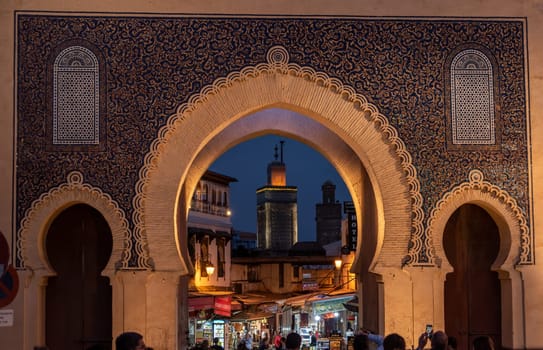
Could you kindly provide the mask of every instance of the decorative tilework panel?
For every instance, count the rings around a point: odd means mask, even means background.
[[[54,64],[53,91],[53,144],[60,145],[99,144],[99,79],[98,62],[95,55],[89,50],[80,46],[73,46],[61,51]]]
[[[522,19],[462,19],[261,17],[233,18],[229,17],[149,16],[105,14],[95,15],[16,13],[17,71],[17,136],[16,221],[18,225],[31,204],[39,195],[64,182],[69,171],[81,171],[89,183],[112,196],[129,218],[133,215],[132,201],[143,160],[159,130],[178,107],[213,82],[245,67],[264,63],[270,47],[283,46],[288,54],[289,62],[325,73],[351,87],[374,104],[396,130],[410,154],[420,180],[420,192],[424,199],[423,209],[428,213],[442,196],[467,178],[472,168],[480,169],[487,181],[505,190],[515,198],[525,215],[529,218],[529,185],[524,54],[525,50],[524,23]],[[45,149],[49,115],[44,115],[52,101],[48,98],[48,70],[59,51],[69,41],[71,46],[91,47],[99,60],[104,99],[100,133],[102,148],[92,146]],[[497,146],[490,150],[488,145],[457,145],[461,149],[448,150],[447,119],[451,80],[449,59],[456,57],[459,50],[472,49],[477,42],[477,51],[488,52],[493,65],[495,100],[500,116],[495,125]],[[487,137],[491,130],[472,132],[488,125],[488,114],[478,122],[467,122],[462,135],[468,138]],[[463,83],[477,91],[484,88],[468,79]]]
[[[475,50],[465,50],[456,56],[452,63],[451,76],[451,90],[452,128],[453,144],[461,145],[465,144],[474,145],[485,144],[495,144],[494,103],[493,74],[490,62],[483,53]]]

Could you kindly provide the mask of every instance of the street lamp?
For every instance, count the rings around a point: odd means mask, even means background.
[[[336,288],[341,287],[341,282],[342,284],[341,277],[341,273],[342,261],[341,257],[339,257],[335,259],[334,263],[336,271],[335,272],[335,282]]]
[[[338,271],[341,268],[342,264],[342,260],[339,258],[337,258],[334,262],[335,267]]]
[[[206,272],[208,276],[212,275],[214,273],[215,269],[214,265],[210,262],[208,261],[205,266]]]

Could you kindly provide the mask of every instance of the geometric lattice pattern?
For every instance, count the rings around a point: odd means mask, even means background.
[[[470,49],[460,52],[453,60],[451,66],[451,99],[452,143],[458,145],[490,145],[495,144],[495,134],[493,72],[489,59],[479,51]]]
[[[99,70],[97,58],[90,50],[80,46],[72,46],[62,51],[54,62],[53,85],[53,144],[63,145],[99,144]]]

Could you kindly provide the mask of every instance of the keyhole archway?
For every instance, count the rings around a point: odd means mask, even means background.
[[[181,217],[186,219],[191,200],[191,196],[200,178],[211,163],[223,154],[225,145],[229,148],[249,139],[271,133],[293,139],[306,144],[325,156],[330,163],[338,170],[343,179],[350,174],[358,174],[359,180],[350,190],[363,195],[363,203],[357,203],[359,216],[359,222],[363,223],[363,229],[359,231],[361,243],[358,262],[354,264],[353,271],[359,273],[360,282],[365,285],[364,296],[368,301],[363,307],[365,325],[369,328],[379,329],[379,308],[377,303],[368,302],[379,298],[374,275],[368,273],[372,267],[371,265],[379,244],[377,234],[377,224],[375,196],[364,167],[352,149],[339,137],[316,121],[297,112],[281,108],[272,108],[259,111],[235,122],[210,141],[198,155],[192,164],[183,187],[179,208]],[[238,134],[238,130],[244,130],[245,136],[241,139]],[[183,229],[178,239],[183,239]]]
[[[381,245],[405,243],[405,251],[410,239],[414,240],[415,251],[423,245],[421,200],[416,172],[403,142],[384,116],[363,97],[334,79],[328,78],[325,74],[295,65],[288,65],[288,54],[284,51],[278,59],[272,51],[268,56],[269,63],[231,74],[226,79],[217,81],[215,85],[203,89],[201,94],[190,99],[190,103],[180,106],[176,115],[172,116],[152,145],[141,173],[136,201],[136,234],[142,237],[140,244],[147,244],[155,268],[178,269],[188,273],[190,269],[184,258],[179,261],[178,256],[187,257],[182,247],[186,242],[178,241],[175,246],[159,248],[157,239],[147,240],[150,236],[170,239],[179,237],[178,232],[183,232],[182,218],[170,215],[177,213],[176,206],[193,163],[213,140],[224,132],[233,132],[238,143],[266,132],[265,128],[257,126],[258,131],[249,132],[242,127],[232,127],[232,131],[227,131],[234,123],[256,112],[269,108],[282,108],[296,112],[314,121],[352,150],[349,160],[335,161],[343,157],[341,147],[319,150],[320,144],[327,142],[322,134],[309,135],[317,129],[304,128],[302,118],[292,121],[304,130],[299,138],[304,139],[329,159],[343,177],[356,205],[363,202],[363,192],[355,187],[362,183],[359,167],[351,168],[353,161],[363,165],[375,196],[375,204],[379,223],[376,227]],[[219,154],[233,145],[224,143],[213,142]],[[399,257],[394,254],[393,265],[399,265],[404,257]],[[152,250],[161,252],[160,256],[153,255]],[[381,262],[388,266],[390,260],[386,259]],[[210,164],[214,160],[209,158],[206,163]],[[416,219],[410,220],[414,212]],[[395,233],[387,236],[386,231]],[[413,253],[411,259],[418,259]]]
[[[521,299],[515,296],[523,289],[520,272],[522,268],[518,265],[519,257],[518,253],[526,241],[522,239],[527,230],[526,221],[515,200],[506,192],[486,180],[482,171],[475,169],[469,173],[469,181],[460,184],[444,195],[431,212],[427,228],[433,240],[436,259],[441,263],[441,268],[445,274],[453,272],[453,266],[460,269],[455,274],[466,274],[467,269],[459,267],[457,253],[458,241],[467,231],[474,235],[470,220],[472,212],[469,208],[476,209],[475,220],[483,222],[493,246],[487,253],[485,260],[484,272],[491,284],[495,284],[495,271],[499,280],[499,291],[494,291],[494,297],[498,299],[499,306],[496,301],[491,302],[496,314],[501,314],[501,326],[493,331],[499,339],[496,341],[506,348],[522,348],[524,329],[522,318],[524,307]],[[447,324],[442,327],[453,328],[459,339],[464,336],[464,342],[469,341],[468,330],[460,330],[457,321],[452,321],[453,315],[446,315]],[[462,285],[451,283],[456,277],[454,273],[442,279],[446,282],[443,296],[453,293],[455,287],[463,289]],[[462,227],[463,235],[456,235],[455,227]],[[460,248],[460,255],[466,254],[467,244],[459,244],[464,247],[464,251]],[[486,266],[494,257],[489,270]],[[483,324],[477,319],[475,325],[479,326]],[[455,306],[449,302],[448,309]],[[462,255],[460,260],[467,260]],[[477,244],[476,240],[470,244]],[[447,312],[444,306],[443,313]],[[472,333],[476,331],[475,326]]]
[[[192,272],[186,241],[186,216],[190,194],[194,191],[197,179],[218,156],[237,143],[270,132],[283,134],[312,146],[329,160],[339,172],[351,194],[362,226],[359,230],[359,243],[365,239],[373,244],[364,261],[360,257],[362,246],[360,244],[354,269],[370,270],[378,274],[388,274],[389,283],[410,283],[408,275],[395,273],[405,262],[416,262],[424,250],[422,201],[415,169],[403,142],[384,116],[362,96],[340,82],[312,69],[288,64],[288,54],[281,47],[268,55],[268,63],[236,72],[208,87],[178,108],[178,112],[159,133],[148,154],[137,185],[138,193],[135,200],[135,235],[142,249],[141,263],[158,271],[169,271],[182,276]],[[275,108],[296,112],[290,119],[261,118],[257,112]],[[381,329],[396,327],[392,318],[384,316],[380,324]],[[412,320],[412,310],[403,309],[404,317]],[[381,311],[388,306],[386,299],[378,306]],[[406,324],[405,334],[411,333]],[[361,232],[372,233],[361,236]]]

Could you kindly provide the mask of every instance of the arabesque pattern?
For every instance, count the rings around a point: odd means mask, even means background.
[[[507,192],[516,202],[530,224],[529,171],[525,68],[525,25],[523,19],[362,18],[194,17],[175,15],[102,15],[17,12],[15,27],[17,57],[16,156],[16,231],[20,230],[27,212],[40,195],[62,184],[71,170],[84,173],[88,181],[110,195],[129,219],[128,225],[134,228],[134,235],[129,237],[132,247],[123,264],[135,268],[148,264],[141,230],[143,199],[137,194],[143,192],[141,180],[153,166],[147,159],[172,122],[180,123],[179,115],[188,113],[216,90],[239,79],[249,78],[271,62],[277,65],[272,74],[296,74],[304,79],[315,79],[315,84],[326,84],[368,110],[367,118],[372,118],[405,166],[406,179],[419,179],[409,185],[414,200],[413,224],[412,237],[425,237],[423,219],[452,186],[463,181],[473,168],[481,169],[488,181]],[[48,78],[54,59],[54,53],[67,42],[83,46],[90,44],[100,61],[106,62],[102,97],[104,137],[100,136],[102,149],[83,148],[55,149],[44,147],[51,138],[47,112],[52,102],[47,97],[53,86]],[[447,148],[446,96],[445,86],[451,82],[445,60],[460,48],[467,49],[474,43],[486,49],[497,64],[496,102],[500,108],[496,123],[498,145],[494,148],[474,144],[470,149],[451,150]],[[406,263],[432,264],[428,254],[428,239],[412,239]],[[267,57],[270,47],[281,46],[284,50],[273,51],[273,57]]]
[[[83,175],[79,172],[75,171],[68,174],[67,181],[59,186],[51,189],[39,197],[26,212],[21,224],[21,228],[17,231],[17,253],[16,262],[18,268],[36,268],[43,267],[44,262],[40,259],[38,246],[40,238],[47,232],[41,232],[63,207],[78,203],[87,204],[97,209],[104,216],[110,227],[113,238],[112,256],[106,268],[111,270],[128,266],[120,264],[120,261],[127,261],[131,252],[131,241],[129,240],[128,223],[124,213],[110,196],[99,189],[84,182]]]
[[[526,218],[521,209],[514,198],[506,191],[484,180],[483,173],[479,170],[472,170],[469,175],[469,182],[465,182],[455,187],[445,194],[432,210],[429,216],[428,220],[426,236],[428,240],[433,246],[433,241],[439,232],[432,232],[432,228],[435,228],[434,222],[438,220],[449,220],[443,213],[444,208],[456,199],[460,202],[455,204],[455,208],[462,204],[466,204],[462,198],[462,194],[468,191],[474,191],[479,193],[488,195],[495,199],[505,207],[505,212],[509,214],[516,221],[516,225],[508,225],[513,228],[518,225],[519,231],[517,236],[514,231],[511,234],[513,240],[520,238],[520,251],[518,255],[518,264],[533,264],[534,262],[532,253],[533,249],[533,242],[530,235]],[[435,259],[434,249],[432,249],[430,256]],[[516,255],[516,251],[511,253]],[[471,198],[472,201],[476,198]]]

